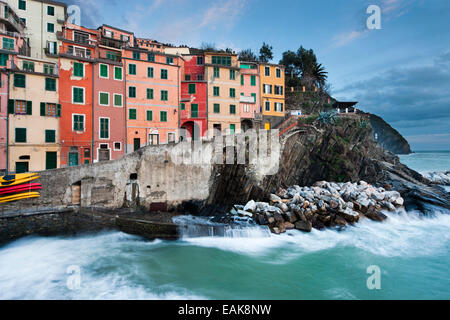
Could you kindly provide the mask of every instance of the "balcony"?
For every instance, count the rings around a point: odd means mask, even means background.
[[[15,13],[8,5],[1,5],[0,8],[1,8],[0,13],[0,21],[3,21],[6,25],[9,30],[7,31],[23,33],[26,27],[25,25]]]
[[[243,103],[252,103],[252,104],[256,103],[256,98],[253,96],[247,96],[241,95],[240,98],[240,102]]]
[[[254,116],[254,120],[257,121],[262,121],[263,119],[263,114],[261,113],[255,113]]]
[[[66,54],[69,55],[76,57],[78,57],[88,59],[92,59],[92,55],[91,50],[86,49],[82,48],[75,48],[71,46],[69,46],[67,51]]]

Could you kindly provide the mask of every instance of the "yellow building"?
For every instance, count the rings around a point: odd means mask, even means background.
[[[231,134],[240,132],[241,128],[240,113],[240,83],[239,64],[237,55],[227,53],[207,52],[205,55],[205,75],[208,85],[207,91],[208,102],[207,106],[208,112],[208,129],[211,133],[213,129],[220,130],[223,134]]]
[[[285,114],[285,71],[284,66],[275,64],[261,63],[259,67],[260,69],[261,104],[264,121],[264,129],[269,130],[279,123],[283,121]]]
[[[9,115],[8,136],[9,145],[8,150],[10,171],[18,172],[37,171],[61,167],[59,162],[60,156],[59,119],[61,112],[58,95],[58,69],[57,64],[18,55],[17,64],[10,75],[9,90],[8,111]]]

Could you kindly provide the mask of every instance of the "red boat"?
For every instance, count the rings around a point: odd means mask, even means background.
[[[30,191],[40,190],[42,189],[42,185],[38,183],[26,183],[24,184],[18,185],[10,187],[2,188],[0,190],[0,195],[10,194],[15,193]]]

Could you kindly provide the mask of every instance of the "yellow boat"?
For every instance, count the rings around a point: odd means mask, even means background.
[[[32,198],[36,198],[40,197],[40,194],[37,192],[25,192],[27,193],[22,193],[8,196],[4,197],[0,197],[0,203],[4,203],[9,202],[26,199]]]
[[[20,180],[33,176],[37,175],[37,173],[24,173],[20,174],[16,174],[3,176],[0,177],[0,183],[5,182],[9,182],[15,180]]]
[[[38,179],[40,176],[36,174],[32,174],[34,175],[22,176],[20,178],[9,180],[10,181],[6,180],[0,181],[0,188],[3,187],[9,187],[22,184]]]

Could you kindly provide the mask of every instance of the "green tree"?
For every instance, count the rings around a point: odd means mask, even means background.
[[[325,69],[322,64],[316,63],[313,70],[312,75],[313,78],[315,83],[320,87],[324,87],[326,83],[326,81],[328,77],[328,72],[325,71]]]
[[[243,61],[254,62],[258,60],[257,56],[255,55],[251,49],[246,49],[239,52],[239,56],[238,57],[240,61]]]
[[[260,54],[259,59],[260,61],[266,63],[272,60],[273,58],[273,47],[269,45],[264,42],[260,50]]]

